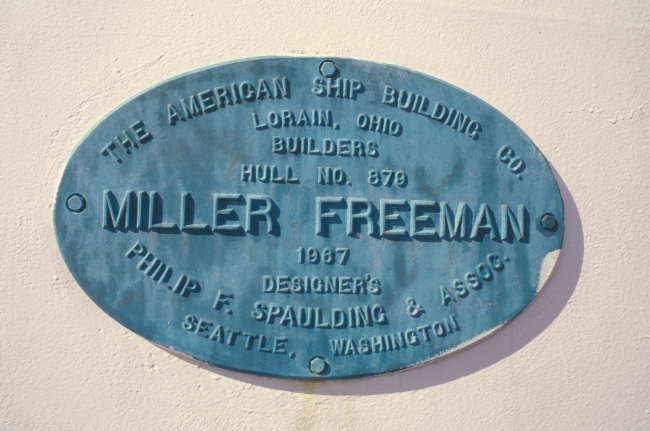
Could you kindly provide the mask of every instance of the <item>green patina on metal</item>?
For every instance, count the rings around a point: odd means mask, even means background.
[[[297,379],[337,379],[377,374],[402,369],[443,355],[476,340],[512,319],[531,302],[546,278],[562,245],[564,222],[562,199],[550,168],[529,138],[504,115],[470,94],[427,75],[388,65],[346,58],[269,57],[237,61],[208,67],[165,81],[127,101],[94,126],[73,151],[63,174],[54,211],[54,224],[60,250],[74,278],[94,302],[118,322],[148,340],[216,366],[254,374]]]

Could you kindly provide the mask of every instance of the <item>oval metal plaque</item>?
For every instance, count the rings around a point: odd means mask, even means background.
[[[119,323],[150,341],[216,366],[254,374],[297,379],[331,379],[364,376],[402,369],[439,357],[482,337],[511,320],[531,302],[549,275],[563,241],[563,205],[558,186],[542,155],[525,134],[502,114],[472,95],[429,76],[398,67],[351,59],[275,57],[243,60],[205,68],[165,81],[129,100],[97,124],[76,147],[63,173],[54,210],[54,222],[59,248],[73,276],[92,300]]]

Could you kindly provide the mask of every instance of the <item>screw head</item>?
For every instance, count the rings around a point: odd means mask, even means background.
[[[556,228],[558,223],[554,216],[551,214],[544,214],[540,220],[542,228],[548,231],[550,231]]]
[[[321,357],[315,357],[310,360],[309,367],[310,371],[316,374],[321,374],[326,371],[327,366],[327,362]]]
[[[67,202],[67,206],[68,210],[75,213],[79,213],[83,211],[86,206],[86,202],[82,195],[77,194],[73,194],[68,198]]]
[[[335,75],[337,69],[334,63],[334,62],[327,60],[322,63],[320,67],[320,72],[324,77],[329,78]]]

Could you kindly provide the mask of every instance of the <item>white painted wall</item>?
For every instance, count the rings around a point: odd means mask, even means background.
[[[516,430],[525,429],[650,429],[650,278],[648,216],[650,209],[650,18],[648,1],[437,1],[203,1],[123,1],[87,2],[62,0],[20,1],[4,1],[0,18],[0,93],[2,97],[0,167],[1,220],[0,347],[0,428],[6,430],[125,429],[332,429]],[[408,371],[372,378],[328,383],[282,381],[217,370],[208,371],[167,354],[120,326],[91,302],[73,280],[59,254],[52,228],[53,197],[68,155],[85,132],[105,114],[131,96],[169,77],[217,62],[270,54],[309,55],[314,53],[362,58],[404,66],[443,79],[480,97],[508,116],[532,138],[559,175],[567,215],[565,245],[555,272],[540,295],[524,313],[491,338],[439,362]]]

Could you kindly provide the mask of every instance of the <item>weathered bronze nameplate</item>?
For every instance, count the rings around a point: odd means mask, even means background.
[[[94,302],[118,322],[148,340],[213,365],[252,374],[299,379],[337,379],[371,375],[402,369],[440,357],[487,335],[519,314],[538,293],[554,264],[563,241],[563,202],[551,170],[531,140],[506,117],[474,96],[430,76],[393,66],[345,58],[267,57],[225,63],[188,73],[164,82],[132,98],[101,120],[81,141],[69,159],[59,187],[53,220],[60,250],[74,278]]]

